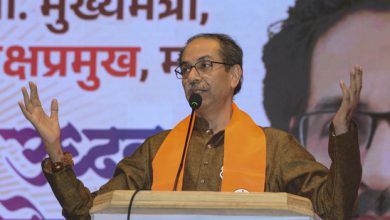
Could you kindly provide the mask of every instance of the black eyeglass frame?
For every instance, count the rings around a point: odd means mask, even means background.
[[[200,73],[204,71],[199,71],[198,68],[195,66],[203,62],[210,62],[212,68],[214,63],[219,64],[230,66],[232,66],[236,64],[232,64],[221,62],[209,60],[199,60],[194,64],[189,66],[188,72],[184,73],[186,74],[190,73],[192,69],[192,68],[196,68],[195,69],[200,76],[202,74]],[[175,72],[176,76],[178,79],[182,79],[186,77],[183,77],[183,73],[180,71],[182,63],[177,67],[175,68]]]
[[[366,145],[364,149],[367,150],[370,148],[374,134],[376,131],[378,123],[378,121],[383,120],[387,120],[389,124],[390,122],[390,111],[388,112],[374,112],[358,111],[354,114],[359,114],[369,116],[371,122],[369,127],[368,134],[368,139]],[[306,141],[307,135],[305,135],[304,127],[305,119],[312,115],[318,115],[326,113],[336,113],[336,111],[332,111],[328,110],[330,111],[320,111],[305,113],[299,116],[298,117],[298,131],[299,139],[302,145],[306,147]]]

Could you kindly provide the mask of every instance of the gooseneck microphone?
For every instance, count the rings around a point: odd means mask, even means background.
[[[194,93],[190,96],[189,100],[189,104],[193,111],[197,109],[201,106],[202,102],[202,98],[199,94],[195,93]]]
[[[189,100],[189,104],[192,109],[189,126],[187,132],[186,139],[184,144],[184,148],[182,154],[181,162],[176,175],[174,184],[173,191],[176,191],[177,189],[178,180],[182,169],[186,152],[186,150],[189,144],[189,137],[194,114],[195,110],[199,108],[201,106],[202,102],[202,98],[199,94],[195,93],[194,93],[190,96]],[[135,196],[141,191],[138,188],[133,194],[130,200],[128,208],[127,216],[127,220],[130,220],[131,212],[131,210]]]
[[[180,164],[176,175],[174,184],[173,191],[177,191],[178,180],[180,176],[182,170],[185,157],[187,148],[188,148],[189,143],[189,139],[191,127],[195,110],[199,108],[201,106],[202,102],[202,98],[199,94],[195,93],[192,93],[189,99],[189,104],[192,109],[191,115],[190,118],[189,126],[188,128],[186,137],[183,150]]]

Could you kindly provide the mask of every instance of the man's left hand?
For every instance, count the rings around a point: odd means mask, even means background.
[[[353,114],[357,107],[359,102],[362,85],[362,77],[363,71],[360,66],[355,66],[350,74],[350,84],[349,89],[343,80],[340,80],[340,85],[342,92],[343,96],[341,105],[339,109],[336,113],[332,121],[335,129],[335,135],[343,134],[348,131],[349,126],[352,119]]]

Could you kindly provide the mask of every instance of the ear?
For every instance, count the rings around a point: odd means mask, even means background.
[[[239,83],[242,76],[242,70],[240,66],[241,65],[236,64],[232,66],[230,70],[231,76],[231,86],[233,89],[237,87],[238,83]]]

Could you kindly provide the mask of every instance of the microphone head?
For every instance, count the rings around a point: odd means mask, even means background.
[[[202,98],[199,94],[195,93],[191,94],[191,95],[189,99],[189,103],[190,107],[194,110],[198,109],[201,106],[202,102]]]

